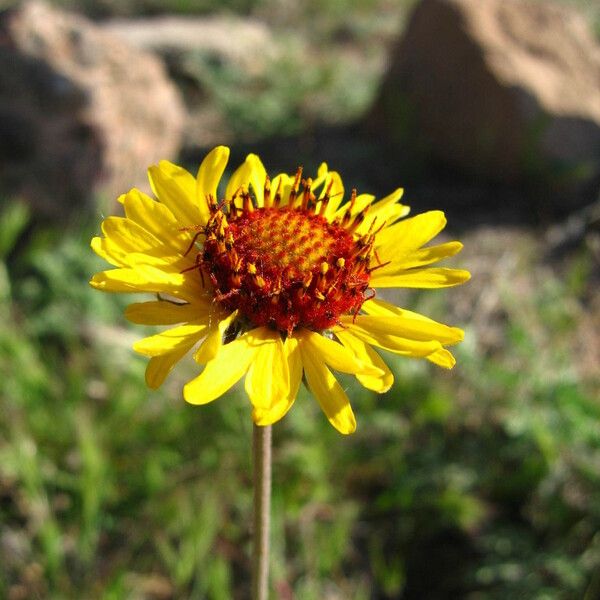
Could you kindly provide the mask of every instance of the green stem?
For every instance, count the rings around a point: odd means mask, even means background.
[[[253,425],[253,457],[254,479],[254,546],[252,572],[252,600],[267,600],[269,588],[269,556],[271,477],[271,462],[272,430],[271,426],[261,426]]]

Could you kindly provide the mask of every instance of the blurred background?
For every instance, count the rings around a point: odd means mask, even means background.
[[[344,378],[359,422],[357,433],[347,438],[336,433],[304,390],[289,415],[274,428],[273,597],[284,599],[600,599],[600,6],[596,1],[436,0],[57,0],[50,2],[4,3],[0,18],[0,597],[15,600],[37,598],[218,599],[248,598],[251,500],[251,426],[249,402],[239,391],[199,409],[182,400],[181,387],[197,371],[193,363],[181,364],[158,393],[144,385],[145,359],[132,353],[131,343],[152,331],[128,325],[121,314],[126,304],[140,298],[104,295],[87,286],[91,274],[106,267],[88,248],[103,216],[118,211],[114,198],[134,185],[146,188],[145,167],[165,157],[195,170],[207,150],[220,143],[231,145],[233,167],[250,151],[259,152],[269,171],[313,171],[322,160],[341,173],[347,187],[383,196],[401,184],[413,213],[440,208],[449,215],[446,239],[462,239],[466,248],[451,264],[472,270],[473,281],[457,289],[402,292],[399,304],[467,330],[454,371],[444,372],[422,362],[386,356],[397,376],[391,392],[379,397]]]

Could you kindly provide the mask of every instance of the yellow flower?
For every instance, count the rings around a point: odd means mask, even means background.
[[[251,153],[228,180],[224,194],[218,195],[217,189],[229,158],[229,148],[219,146],[206,155],[195,178],[185,170],[165,160],[148,170],[156,201],[135,188],[120,198],[126,217],[109,217],[102,223],[103,236],[92,239],[92,249],[116,268],[95,274],[90,283],[97,289],[112,292],[156,292],[157,300],[129,305],[125,317],[137,324],[175,326],[136,342],[133,349],[150,358],[146,372],[147,386],[158,389],[177,362],[190,351],[204,370],[183,388],[184,399],[193,404],[205,404],[222,395],[245,375],[245,388],[253,408],[252,418],[259,425],[270,425],[283,417],[295,400],[303,376],[331,424],[344,435],[354,431],[357,425],[348,398],[330,369],[355,375],[364,387],[382,393],[393,384],[393,375],[373,346],[407,357],[421,357],[448,369],[456,362],[445,346],[462,341],[464,332],[375,298],[375,289],[396,287],[437,288],[461,284],[470,277],[465,270],[429,267],[433,263],[457,253],[463,247],[458,241],[423,247],[445,227],[444,213],[435,210],[406,219],[409,208],[399,203],[401,188],[375,203],[373,195],[352,193],[345,204],[342,178],[322,163],[315,178],[302,179],[301,169],[294,175],[280,174],[270,180],[259,157]]]

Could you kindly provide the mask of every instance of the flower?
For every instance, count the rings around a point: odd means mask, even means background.
[[[374,347],[404,356],[424,358],[442,367],[451,368],[456,360],[445,347],[463,340],[463,332],[374,297],[377,287],[440,288],[464,283],[470,274],[463,270],[428,266],[459,252],[463,245],[456,241],[425,247],[446,225],[444,214],[435,210],[404,219],[410,209],[400,203],[402,188],[375,203],[374,195],[352,193],[345,204],[342,178],[323,163],[314,179],[302,179],[302,168],[294,175],[280,174],[270,180],[259,157],[251,153],[231,176],[222,195],[216,192],[229,158],[229,149],[220,145],[203,159],[196,176],[165,160],[148,170],[156,201],[135,188],[120,197],[126,217],[108,217],[102,224],[103,236],[92,239],[92,249],[116,268],[95,274],[89,283],[99,290],[114,292],[153,292],[157,299],[129,305],[125,314],[135,324],[174,326],[133,344],[136,351],[150,358],[145,377],[149,388],[159,388],[176,363],[191,350],[196,362],[205,366],[200,374],[184,386],[183,395],[190,404],[206,404],[222,395],[245,375],[245,388],[252,405],[254,423],[267,426],[283,418],[295,400],[303,376],[330,422],[342,434],[352,433],[357,426],[349,399],[330,369],[355,375],[363,387],[382,393],[392,387],[393,375]]]

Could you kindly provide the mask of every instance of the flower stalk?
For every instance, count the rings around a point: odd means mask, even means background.
[[[254,481],[254,542],[252,572],[252,600],[267,600],[269,588],[270,505],[271,499],[271,470],[272,426],[260,426],[253,424],[253,459]]]

